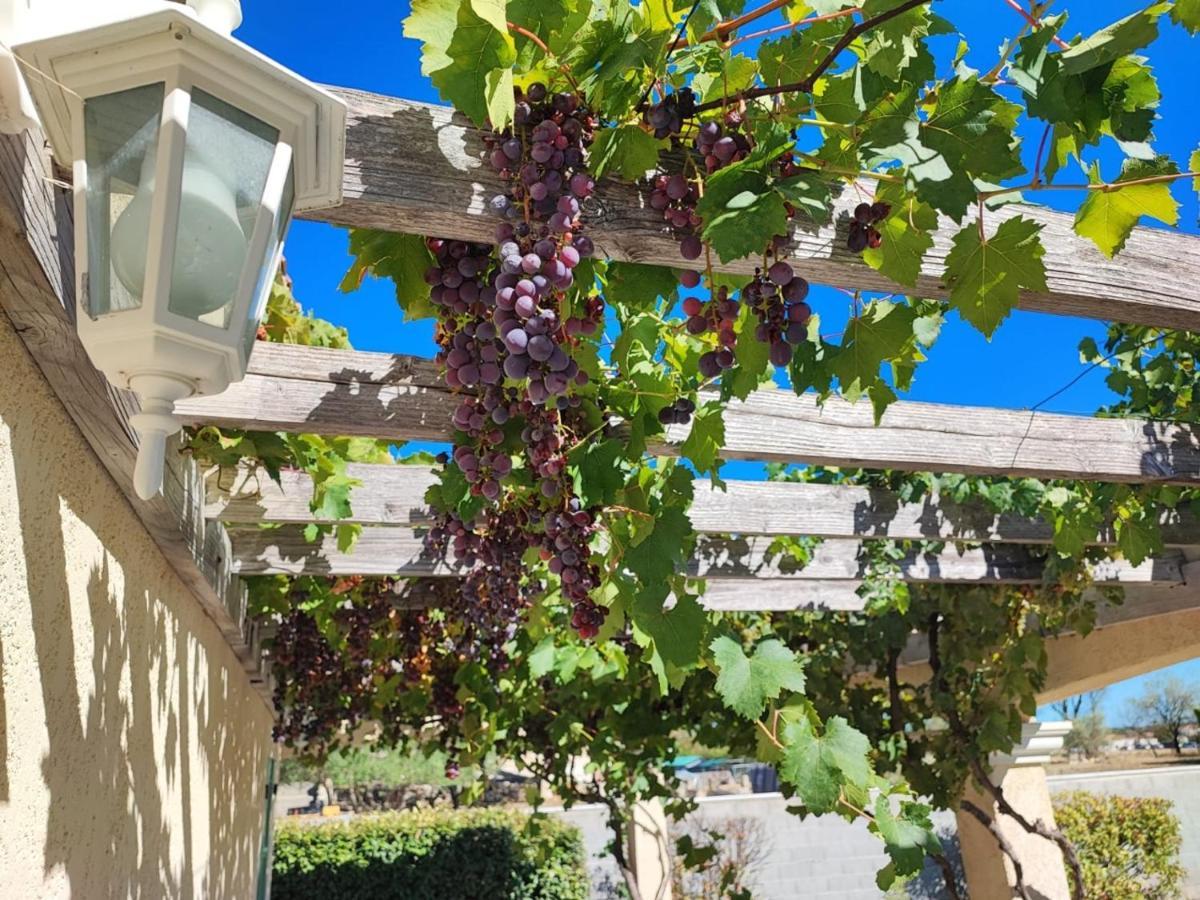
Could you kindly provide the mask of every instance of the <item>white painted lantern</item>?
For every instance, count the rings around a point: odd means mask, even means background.
[[[14,47],[56,157],[73,162],[79,335],[92,361],[114,385],[137,392],[142,411],[130,421],[141,437],[134,487],[147,500],[161,490],[165,440],[180,428],[172,414],[175,401],[192,395],[218,393],[243,377],[293,212],[339,204],[344,153],[345,108],[341,101],[229,36],[241,13],[229,0],[203,0],[213,15],[202,19],[189,7],[156,2],[149,11],[81,30],[28,40]]]

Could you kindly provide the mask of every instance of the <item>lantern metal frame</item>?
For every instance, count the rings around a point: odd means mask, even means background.
[[[292,213],[341,203],[346,111],[344,102],[198,18],[188,6],[171,7],[73,32],[40,37],[18,44],[13,51],[37,75],[27,80],[55,156],[72,166],[74,182],[77,329],[92,362],[117,386],[138,392],[144,412],[130,421],[144,441],[158,446],[179,427],[170,416],[174,401],[195,394],[214,394],[243,377]],[[234,301],[223,317],[224,328],[170,309],[189,119],[195,91],[201,91],[276,130],[274,153],[251,229]],[[92,314],[89,289],[91,258],[88,230],[88,165],[86,155],[85,104],[92,99],[161,83],[164,99],[154,152],[154,190],[150,205],[145,274],[139,306]],[[140,495],[157,493],[162,459],[143,470],[140,452],[136,486]],[[290,186],[291,208],[283,207]]]

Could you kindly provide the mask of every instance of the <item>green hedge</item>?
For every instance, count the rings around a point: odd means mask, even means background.
[[[551,819],[537,818],[500,810],[423,810],[358,818],[350,821],[309,825],[285,820],[276,832],[271,900],[364,900],[429,900],[434,897],[456,900],[587,900],[589,885],[582,842],[577,829]]]
[[[1171,801],[1160,798],[1130,798],[1075,792],[1056,796],[1054,800],[1055,817],[1059,826],[1076,847],[1084,873],[1086,896],[1091,900],[1164,900],[1179,897],[1184,872],[1177,860],[1182,840],[1178,821],[1171,811]]]

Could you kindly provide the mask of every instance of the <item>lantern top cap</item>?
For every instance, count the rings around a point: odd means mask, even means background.
[[[113,92],[148,83],[178,78],[216,95],[280,129],[280,139],[293,146],[295,210],[326,208],[341,203],[345,144],[346,105],[340,99],[240,41],[205,24],[190,7],[173,4],[167,8],[94,27],[39,37],[16,45],[13,52],[32,70],[27,80],[55,156],[68,165],[81,151],[73,145],[72,115],[79,115],[78,98]]]

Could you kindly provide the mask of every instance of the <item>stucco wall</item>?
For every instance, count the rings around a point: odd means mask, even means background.
[[[17,898],[252,898],[262,823],[263,782],[270,745],[270,715],[220,634],[163,559],[127,503],[65,413],[4,316],[0,313],[0,798],[0,895]]]

